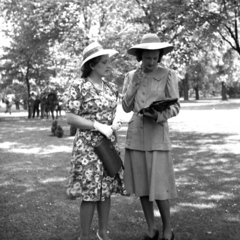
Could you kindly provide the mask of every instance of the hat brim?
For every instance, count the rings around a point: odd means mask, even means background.
[[[105,55],[109,55],[107,56],[111,57],[118,53],[119,52],[113,49],[103,49],[91,55],[84,60],[81,64],[80,68],[82,68],[83,67],[85,63],[94,58],[97,57]]]
[[[136,56],[136,50],[140,49],[145,50],[158,50],[163,49],[163,53],[164,55],[172,51],[174,47],[171,44],[167,43],[141,43],[143,44],[139,44],[135,45],[129,49],[128,49],[127,53],[131,55]]]

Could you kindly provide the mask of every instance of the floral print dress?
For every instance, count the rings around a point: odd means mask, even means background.
[[[119,193],[125,196],[126,192],[123,182],[123,172],[122,168],[113,178],[106,175],[103,164],[94,151],[93,147],[104,137],[100,132],[93,130],[87,130],[77,129],[73,144],[69,182],[67,189],[67,195],[72,198],[80,198],[85,201],[103,201],[113,193]],[[67,91],[66,103],[67,111],[93,121],[95,120],[103,124],[111,125],[115,116],[117,106],[118,94],[116,85],[112,83],[103,81],[103,86],[102,90],[97,89],[94,85],[88,78],[86,79],[81,78],[72,82]],[[120,155],[119,147],[117,142],[116,133],[110,138]]]

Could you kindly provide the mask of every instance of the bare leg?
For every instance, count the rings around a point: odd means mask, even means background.
[[[106,198],[105,201],[101,201],[97,202],[98,219],[99,223],[99,233],[100,237],[104,240],[110,240],[110,237],[109,239],[107,231],[108,225],[109,214],[110,212],[111,198],[109,197],[110,198]]]
[[[92,223],[92,219],[93,219],[96,202],[94,202],[82,201],[80,208],[80,221],[81,229],[80,240],[89,240],[90,238],[90,228]]]
[[[154,215],[153,206],[153,202],[149,201],[149,197],[147,196],[143,196],[145,197],[140,197],[140,199],[142,207],[145,217],[148,227],[148,233],[149,237],[153,237],[155,234],[155,226]]]
[[[163,225],[163,238],[170,239],[172,234],[171,231],[172,231],[171,227],[170,214],[170,205],[168,200],[156,200],[156,202],[160,212]]]

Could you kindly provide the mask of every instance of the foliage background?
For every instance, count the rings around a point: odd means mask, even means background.
[[[0,4],[1,18],[1,33],[7,40],[9,44],[2,46],[0,66],[0,83],[3,95],[9,92],[20,95],[21,99],[28,98],[31,91],[40,93],[48,86],[54,86],[59,92],[63,92],[70,80],[80,75],[79,66],[81,62],[83,49],[92,41],[97,40],[105,47],[118,49],[119,53],[113,63],[111,79],[118,84],[121,90],[125,72],[136,67],[137,63],[134,58],[126,54],[127,49],[140,41],[141,37],[144,33],[151,32],[157,33],[161,40],[172,43],[175,47],[174,51],[163,59],[163,64],[176,70],[179,76],[180,95],[186,100],[193,95],[197,99],[221,94],[224,101],[229,97],[240,97],[239,81],[240,51],[239,43],[240,25],[240,7],[237,0],[209,0],[205,1],[199,0],[192,1],[182,0],[119,0],[55,0],[36,0],[32,1],[26,0],[2,0]],[[25,87],[22,89],[12,87],[13,83]]]

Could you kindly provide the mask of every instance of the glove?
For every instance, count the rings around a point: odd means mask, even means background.
[[[113,131],[117,131],[121,128],[122,122],[122,121],[116,118],[115,118],[113,122],[111,128],[112,126]]]
[[[113,128],[112,130],[111,126],[104,124],[102,124],[96,121],[94,121],[93,125],[94,129],[95,129],[100,132],[108,138],[110,138],[111,137],[113,133]]]

